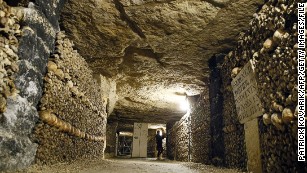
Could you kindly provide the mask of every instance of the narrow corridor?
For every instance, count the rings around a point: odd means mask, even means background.
[[[306,150],[306,99],[307,27],[306,23],[307,9],[307,0],[89,0],[0,0],[0,172],[19,173],[149,173],[243,172],[262,173],[307,173]]]

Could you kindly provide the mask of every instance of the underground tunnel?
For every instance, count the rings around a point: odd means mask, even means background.
[[[159,173],[234,172],[275,173],[300,173],[307,172],[305,141],[305,100],[306,24],[305,16],[307,12],[306,0],[43,0],[0,0],[0,172],[80,172],[132,173],[155,172]],[[160,152],[158,145],[164,149]],[[163,142],[159,145],[158,138]]]

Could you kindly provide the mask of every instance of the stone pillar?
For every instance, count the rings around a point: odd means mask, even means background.
[[[113,112],[115,105],[117,101],[118,97],[116,93],[116,82],[110,78],[105,77],[99,74],[94,74],[93,76],[99,84],[100,85],[101,93],[101,97],[104,103],[106,108],[106,112],[108,116]]]
[[[117,150],[116,152],[117,140],[117,134],[116,136],[118,123],[117,121],[109,121],[108,119],[106,134],[106,145],[105,154],[105,158],[110,158],[116,156]]]
[[[168,160],[169,159],[174,160],[175,156],[175,146],[176,136],[173,134],[176,132],[173,132],[174,128],[173,130],[174,124],[177,122],[175,121],[170,121],[172,122],[167,122],[166,127],[166,146],[167,150],[166,151]]]
[[[152,157],[152,158],[156,157],[157,153],[156,148],[156,138],[155,140],[156,133],[156,129],[149,129],[148,132],[148,140],[147,155],[148,157]]]

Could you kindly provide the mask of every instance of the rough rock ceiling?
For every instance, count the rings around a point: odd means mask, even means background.
[[[209,70],[207,64],[208,59],[216,53],[226,53],[235,46],[235,41],[240,32],[246,29],[252,16],[264,1],[261,0],[68,0],[62,13],[62,27],[74,42],[79,52],[87,61],[93,70],[116,81],[118,98],[113,115],[131,121],[156,122],[163,122],[180,118],[185,113],[178,107],[185,97],[175,93],[178,92],[193,95],[200,94],[207,82]]]

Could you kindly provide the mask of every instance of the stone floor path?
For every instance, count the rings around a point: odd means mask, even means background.
[[[49,166],[44,166],[32,165],[29,169],[20,171],[27,173],[236,173],[241,171],[230,169],[219,168],[209,165],[197,164],[195,163],[179,162],[167,160],[158,160],[151,158],[142,159],[120,158],[113,159],[107,159],[103,160],[99,159],[93,160],[80,160],[70,164],[66,163],[57,164]]]

